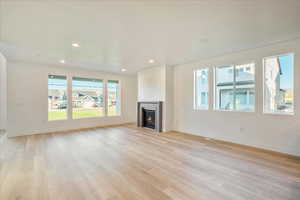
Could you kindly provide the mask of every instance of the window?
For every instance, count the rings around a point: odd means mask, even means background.
[[[293,80],[294,76],[293,72],[294,68],[294,57],[293,53],[288,55],[276,56],[263,59],[264,67],[264,112],[269,113],[293,114],[294,110]]]
[[[121,111],[120,98],[120,85],[119,81],[113,80],[108,80],[107,85],[107,115],[110,116],[116,116],[120,115]]]
[[[208,109],[209,107],[208,100],[209,82],[208,84],[209,71],[207,67],[206,69],[204,69],[196,70],[194,73],[194,81],[195,87],[194,85],[195,91],[194,108],[197,109]]]
[[[232,66],[227,66],[217,67],[215,70],[215,109],[220,110],[225,110],[250,111],[255,111],[255,66],[253,62],[249,64],[240,65]]]
[[[67,119],[67,110],[68,106],[67,99],[67,80],[66,76],[49,75],[48,78],[48,119],[49,121],[56,120],[62,120]]]
[[[67,93],[67,88],[68,82],[66,76],[48,75],[48,120],[63,120],[68,119],[68,94],[72,100],[72,118],[75,119],[97,117],[106,116],[119,116],[121,113],[121,105],[120,82],[117,80],[108,80],[106,90],[104,86],[105,85],[103,80],[87,78],[75,77],[72,78],[72,95]]]
[[[104,116],[104,110],[103,81],[101,80],[85,78],[73,77],[72,82],[72,107],[73,105],[72,114],[73,119],[93,117],[99,117]]]

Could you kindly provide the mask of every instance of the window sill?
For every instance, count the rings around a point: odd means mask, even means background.
[[[118,117],[122,117],[122,115],[115,115],[113,116],[106,116],[92,117],[76,118],[65,119],[55,120],[47,120],[47,122],[57,122],[64,121],[73,120],[75,121],[80,120],[91,119],[89,120],[94,119],[98,119],[109,118]]]
[[[76,120],[89,119],[100,119],[106,117],[104,116],[99,116],[95,117],[88,117],[76,118],[72,118],[69,120]]]
[[[56,122],[63,121],[67,121],[69,119],[59,119],[57,120],[47,120],[47,122]]]
[[[123,115],[119,114],[121,115],[117,115],[105,116],[108,117],[121,117]]]
[[[255,110],[251,111],[247,111],[235,110],[226,110],[214,109],[214,111],[221,112],[225,112],[240,113],[256,113],[256,111]]]
[[[118,115],[110,116],[106,115],[106,116],[92,117],[77,118],[73,118],[69,120],[76,120],[91,119],[100,119],[107,118],[116,117],[120,117],[123,115]]]
[[[263,112],[264,115],[273,115],[277,116],[275,115],[280,116],[294,116],[295,115],[294,111],[293,113],[287,113],[273,112]]]
[[[199,111],[209,111],[209,108],[195,108],[192,110]]]

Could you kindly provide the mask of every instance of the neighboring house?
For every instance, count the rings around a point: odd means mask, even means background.
[[[288,104],[292,104],[293,100],[293,90],[291,89],[285,89],[285,103]]]
[[[97,93],[92,91],[86,91],[82,92],[74,92],[72,96],[72,100],[74,108],[75,107],[81,107],[85,108],[98,107],[102,104],[103,100],[103,97],[101,96],[99,97]]]
[[[67,100],[67,96],[65,92],[61,90],[55,89],[51,89],[50,91],[49,89],[48,100],[48,108],[51,109],[65,109],[67,104],[66,102]]]
[[[75,91],[77,90],[73,91],[72,100],[73,106],[79,108],[84,108],[99,107],[103,102],[103,97],[98,94],[97,92],[93,91],[85,90],[87,91]],[[49,90],[48,99],[49,108],[52,109],[62,109],[66,108],[67,102],[67,97],[64,91],[55,89],[51,89],[53,90]]]
[[[77,102],[81,105],[77,107],[89,108],[94,107],[98,107],[99,103],[98,104],[98,99],[97,97],[93,97],[88,95],[84,96],[83,96],[77,99],[79,100]]]
[[[196,82],[197,88],[197,94],[199,94],[199,97],[198,95],[196,104],[197,108],[207,108],[208,106],[208,92],[209,88],[208,79],[208,70],[200,70],[202,71],[198,71],[196,75],[197,77],[197,84]]]
[[[280,76],[282,73],[279,58],[277,57],[273,57],[275,58],[269,58],[265,60],[265,78],[266,76],[265,85],[266,83],[265,90],[265,98],[269,99],[265,102],[265,107],[269,109],[269,111],[272,111],[286,109],[284,108],[285,102],[285,95],[286,91],[282,89],[280,89]]]
[[[246,65],[243,65],[236,68],[235,93],[236,108],[239,110],[253,110],[254,108],[255,97],[254,90],[254,75],[255,71],[254,67],[250,64]],[[234,93],[233,94],[234,86],[233,79],[234,81],[234,75],[233,68],[227,67],[226,68],[222,68],[218,71],[216,87],[217,91],[216,103],[218,104],[219,109],[228,110],[233,109]]]

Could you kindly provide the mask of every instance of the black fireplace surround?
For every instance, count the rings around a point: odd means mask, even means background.
[[[161,132],[162,130],[162,102],[160,101],[156,102],[138,102],[138,109],[137,123],[139,127],[144,127],[148,128],[153,129],[157,132]]]

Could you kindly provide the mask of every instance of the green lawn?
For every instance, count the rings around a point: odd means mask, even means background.
[[[113,116],[117,115],[116,106],[112,106],[108,107],[108,116]]]
[[[49,121],[56,120],[60,120],[67,119],[67,112],[55,111],[50,111],[52,112],[48,112],[48,119]]]
[[[77,112],[73,112],[73,119],[83,118],[98,117],[103,116],[104,114],[103,109],[86,110],[80,110],[80,108]]]
[[[100,109],[92,109],[88,110],[84,109],[77,109],[77,112],[73,112],[73,119],[85,118],[96,117],[104,116],[104,111]],[[48,113],[48,119],[49,121],[54,120],[62,120],[67,119],[67,111],[53,111]],[[108,116],[111,116],[116,115],[116,107],[114,106],[108,108]]]

